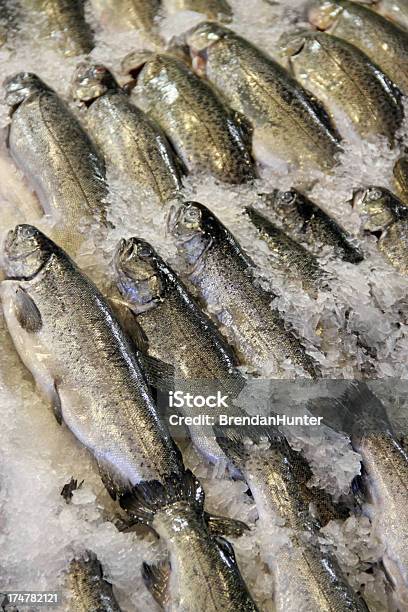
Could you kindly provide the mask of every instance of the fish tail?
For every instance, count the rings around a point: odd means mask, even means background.
[[[156,513],[165,507],[181,501],[184,501],[195,507],[197,511],[204,513],[204,491],[199,481],[189,469],[181,473],[173,473],[163,478],[162,481],[155,480],[142,482],[127,491],[120,496],[119,501],[120,505],[135,522],[151,526]]]

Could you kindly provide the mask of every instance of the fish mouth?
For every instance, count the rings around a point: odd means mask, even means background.
[[[324,31],[329,30],[335,23],[339,14],[342,12],[342,8],[338,6],[336,7],[335,3],[329,0],[328,2],[324,2],[321,6],[313,6],[309,9],[308,14],[308,19],[311,25],[315,27],[317,30]]]
[[[131,239],[126,239],[122,238],[119,242],[115,252],[114,261],[116,269],[122,268],[123,264],[130,261],[133,258],[135,250],[135,242]]]

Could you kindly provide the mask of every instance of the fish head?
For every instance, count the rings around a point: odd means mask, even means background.
[[[290,70],[294,73],[294,65],[299,62],[303,52],[307,51],[309,47],[316,44],[315,37],[315,33],[308,30],[302,29],[299,30],[282,34],[278,42],[279,54],[283,61],[285,61]]]
[[[77,67],[74,73],[72,84],[72,95],[75,100],[88,104],[108,92],[118,89],[118,85],[112,73],[103,65],[84,62],[81,62]]]
[[[208,21],[200,24],[189,31],[186,35],[186,41],[189,48],[194,70],[200,76],[206,76],[206,65],[210,48],[227,36],[231,32],[226,28],[217,23]]]
[[[335,1],[331,0],[323,0],[314,5],[309,9],[308,18],[310,23],[319,30],[329,30],[336,22],[343,10],[343,7]]]
[[[14,110],[32,94],[47,90],[50,91],[50,89],[36,74],[28,72],[20,72],[5,79],[3,86],[5,93],[5,103]]]
[[[392,208],[392,203],[393,195],[387,188],[376,186],[371,186],[361,189],[357,189],[353,192],[352,203],[353,208],[358,212],[362,219],[364,229],[371,232],[379,231],[384,229],[395,219]]]
[[[169,213],[167,225],[169,233],[174,237],[178,248],[183,254],[190,265],[194,268],[199,262],[202,256],[212,243],[211,220],[213,216],[207,208],[198,202],[188,201],[176,207],[172,207]]]
[[[20,224],[8,232],[4,245],[3,254],[3,263],[7,277],[17,279],[29,279],[34,277],[43,267],[50,257],[55,247],[54,243],[35,227],[27,224]]]
[[[157,56],[157,54],[148,50],[140,50],[136,51],[132,51],[125,56],[121,63],[121,74],[132,79],[127,85],[127,87],[134,87],[142,77],[145,70],[152,69],[151,63],[152,64]]]
[[[148,309],[162,299],[165,287],[162,272],[162,260],[151,245],[147,242],[139,238],[133,237],[127,240],[122,239],[119,244],[115,254],[115,267],[117,275],[117,281],[118,287],[121,293],[131,304],[133,309],[138,312],[142,312]]]
[[[293,189],[283,191],[276,189],[270,194],[267,194],[266,202],[279,214],[285,216],[292,210],[296,202],[298,197],[298,193]]]

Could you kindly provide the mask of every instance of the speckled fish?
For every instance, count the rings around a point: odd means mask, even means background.
[[[395,184],[400,196],[404,202],[408,202],[408,156],[403,156],[398,159],[393,169],[393,172]]]
[[[119,171],[120,175],[126,178],[135,186],[154,193],[162,203],[172,199],[181,187],[181,163],[176,157],[166,137],[157,124],[131,102],[129,97],[119,86],[110,72],[105,67],[95,64],[80,64],[76,71],[73,86],[73,96],[82,103],[84,110],[83,115],[88,131],[107,164]]]
[[[258,161],[266,160],[272,155],[290,162],[327,168],[334,164],[336,154],[340,151],[339,136],[325,110],[282,66],[250,43],[226,28],[214,23],[209,22],[199,25],[187,35],[187,42],[190,48],[196,71],[207,78],[225,98],[233,109],[245,116],[254,130],[253,138],[254,154]]]
[[[204,491],[192,474],[187,471],[189,497],[195,499],[195,507],[181,495],[178,502],[167,505],[165,500],[169,497],[165,487],[158,482],[154,488],[149,489],[150,504],[142,503],[145,518],[168,544],[169,552],[169,562],[165,561],[154,565],[143,563],[143,577],[146,585],[160,606],[168,612],[257,612],[257,608],[246,587],[239,571],[232,546],[223,538],[211,535],[203,519]],[[178,482],[170,483],[170,489],[179,489]]]
[[[157,26],[156,22],[161,10],[162,0],[119,0],[91,0],[91,4],[96,14],[104,26],[108,28],[131,30],[136,30],[149,40],[158,43],[160,39],[157,32]]]
[[[224,22],[228,22],[232,20],[233,15],[231,7],[226,0],[167,0],[166,7],[173,12],[180,11],[193,11],[204,15],[209,19],[216,20]]]
[[[260,370],[272,366],[282,374],[282,366],[285,361],[313,378],[319,376],[319,369],[315,361],[307,353],[301,342],[292,331],[287,329],[281,316],[271,303],[274,296],[255,285],[254,267],[227,228],[203,205],[195,202],[186,202],[170,215],[169,222],[170,230],[176,240],[180,255],[188,268],[187,273],[190,281],[195,285],[202,300],[214,311],[220,323],[226,325],[233,336],[237,352],[243,363],[248,364]]]
[[[303,30],[283,35],[281,42],[282,55],[286,56],[291,73],[309,90],[320,99],[331,109],[340,108],[345,112],[358,132],[364,137],[373,134],[384,135],[393,146],[395,134],[403,119],[403,111],[400,92],[389,79],[366,55],[354,46],[335,36],[322,32]]]
[[[133,94],[138,106],[150,115],[163,129],[169,138],[179,156],[189,171],[209,173],[219,180],[231,183],[241,183],[256,177],[248,145],[248,135],[244,134],[241,124],[230,109],[226,107],[209,85],[197,77],[184,62],[177,58],[166,54],[158,54],[142,57],[138,54],[130,54],[123,62],[124,71],[136,74],[137,84]]]
[[[35,75],[30,73],[20,73],[5,80],[6,103],[11,107],[11,123],[9,128],[8,143],[9,152],[16,165],[21,169],[37,196],[45,213],[50,216],[54,224],[53,235],[73,257],[84,238],[85,225],[106,223],[106,210],[107,188],[105,180],[105,167],[94,146],[77,120],[57,94]]]
[[[104,578],[102,567],[94,554],[90,552],[88,552],[78,559],[73,559],[70,564],[67,576],[67,585],[70,598],[69,605],[70,612],[122,612],[113,593],[112,585]]]
[[[395,22],[400,26],[407,30],[408,30],[408,5],[406,0],[354,0],[360,2],[366,5],[371,9],[383,16]]]
[[[263,537],[261,545],[271,570],[274,587],[274,602],[277,612],[368,612],[368,608],[360,596],[354,593],[333,555],[321,551],[317,539],[321,523],[318,517],[313,516],[310,510],[310,491],[306,485],[310,474],[310,470],[301,455],[291,449],[284,436],[276,429],[271,429],[263,439],[259,433],[259,443],[248,445],[244,441],[246,430],[220,428],[219,443],[226,453],[243,473],[256,503]],[[272,537],[284,539],[273,551],[267,549]],[[282,536],[281,528],[286,529],[286,537]],[[249,437],[253,440],[255,435],[251,433]]]
[[[287,191],[274,190],[271,194],[261,194],[264,200],[278,215],[286,231],[298,241],[307,243],[309,247],[317,253],[322,246],[332,246],[335,255],[350,263],[359,263],[364,257],[361,251],[353,242],[350,236],[325,212],[317,205],[300,192],[294,189]]]
[[[323,0],[310,9],[309,18],[310,22],[319,29],[327,31],[352,44],[368,55],[380,68],[404,93],[408,93],[408,33],[393,23],[362,5],[348,0]]]
[[[104,471],[111,475],[112,482],[126,488],[143,480],[159,479],[174,472],[182,472],[182,465],[180,455],[159,417],[131,345],[99,291],[58,246],[33,226],[20,225],[9,232],[5,245],[5,269],[8,280],[3,281],[0,287],[6,321],[17,350],[26,366],[32,373],[40,390],[50,400],[58,420],[65,423],[82,443],[92,452]]]
[[[328,415],[330,402],[334,421],[340,419],[340,427],[350,434],[353,447],[361,456],[363,468],[360,486],[360,496],[371,505],[362,508],[369,514],[374,532],[384,545],[383,565],[394,587],[400,611],[408,608],[408,456],[405,449],[399,444],[388,419],[384,406],[364,383],[352,383],[342,396],[333,400],[313,400],[313,404],[322,415],[322,405]]]
[[[258,230],[260,236],[267,244],[271,252],[273,259],[273,265],[284,271],[287,277],[301,283],[304,289],[315,296],[322,284],[322,281],[325,275],[324,271],[319,265],[317,260],[313,254],[309,252],[301,245],[288,236],[284,231],[253,207],[247,207],[246,212],[252,222]]]
[[[383,255],[401,274],[408,275],[408,207],[391,192],[383,187],[371,186],[365,189],[357,190],[353,196],[353,205],[362,216],[363,224],[363,229],[374,234],[378,238],[377,247]]]
[[[185,388],[190,392],[208,395],[218,389],[234,398],[245,385],[245,380],[237,369],[237,360],[231,349],[212,322],[202,311],[188,290],[171,267],[163,260],[149,244],[138,238],[120,241],[115,258],[115,263],[118,287],[127,308],[133,313],[146,336],[149,354],[161,361],[170,363],[176,370],[177,389]],[[211,431],[205,432],[203,426],[189,428],[196,447],[206,459],[216,463],[220,461],[226,462],[226,457],[216,443]],[[232,407],[221,411],[233,414]],[[193,409],[188,409],[189,416],[193,415]]]
[[[236,601],[251,601],[232,555],[227,556],[209,531],[202,507],[202,489],[192,474],[185,471],[181,456],[153,400],[133,345],[99,291],[58,246],[33,226],[19,225],[7,235],[4,251],[4,264],[7,277],[0,285],[0,292],[5,319],[16,349],[42,392],[50,401],[59,422],[64,422],[82,444],[86,446],[97,460],[105,486],[134,520],[150,525],[162,535],[173,552],[172,574],[181,582],[180,590],[175,586],[175,598],[184,584],[187,567],[201,584],[201,591],[206,600],[215,602],[213,610],[236,610]],[[206,554],[210,556],[209,565],[218,557],[217,572],[205,573],[200,565]],[[193,558],[193,545],[200,552]],[[186,612],[198,608],[185,606]],[[182,591],[179,599],[187,597]]]
[[[37,20],[32,25],[38,29],[39,36],[47,38],[52,44],[57,46],[65,56],[73,56],[91,53],[94,43],[92,31],[85,19],[84,10],[84,0],[20,0],[21,7],[29,15],[31,11]]]

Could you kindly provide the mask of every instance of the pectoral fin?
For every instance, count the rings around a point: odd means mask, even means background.
[[[249,530],[249,527],[243,522],[236,519],[205,513],[205,519],[208,527],[211,533],[216,536],[237,537],[242,536],[244,532]]]
[[[165,560],[155,564],[149,564],[144,562],[142,566],[142,574],[143,580],[147,588],[157,603],[163,608],[169,605],[169,583],[171,570],[169,561]]]
[[[37,333],[42,327],[42,319],[41,314],[33,299],[28,294],[21,286],[18,286],[14,296],[13,305],[16,318],[22,329],[29,333]]]

